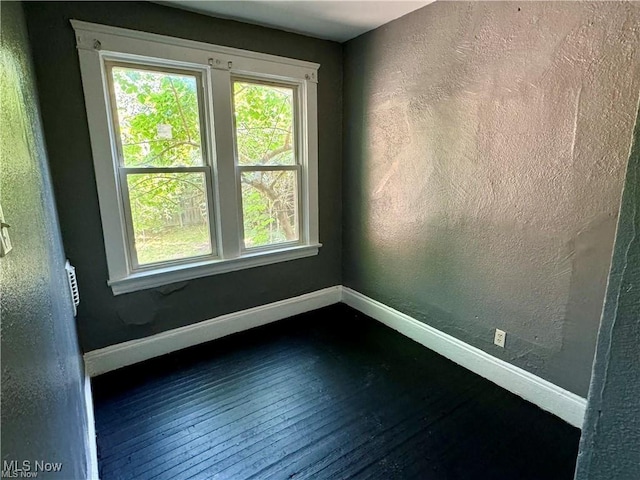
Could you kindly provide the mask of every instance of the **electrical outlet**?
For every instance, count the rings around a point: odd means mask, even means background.
[[[494,344],[500,347],[504,348],[505,346],[506,332],[502,330],[496,328],[495,333],[494,340]]]

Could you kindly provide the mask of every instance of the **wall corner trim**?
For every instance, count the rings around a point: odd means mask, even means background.
[[[341,286],[333,286],[321,290],[260,306],[224,315],[140,339],[125,342],[85,353],[84,358],[86,372],[91,377],[179,350],[280,320],[337,303],[341,302]]]
[[[559,417],[575,427],[581,428],[586,410],[587,400],[531,373],[493,356],[456,338],[442,332],[411,317],[347,287],[342,287],[342,301],[360,312],[377,320],[439,354],[547,411]]]
[[[88,446],[87,450],[88,454],[87,461],[87,480],[99,480],[99,471],[97,447],[97,442],[92,392],[91,385],[91,379],[88,374],[85,373],[84,382],[84,390],[87,426],[87,438]]]

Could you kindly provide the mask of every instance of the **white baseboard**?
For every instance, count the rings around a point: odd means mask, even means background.
[[[86,371],[91,377],[162,355],[326,306],[342,302],[392,328],[443,356],[568,422],[572,425],[581,428],[586,408],[585,399],[520,368],[493,356],[456,338],[442,332],[396,310],[346,287],[335,286],[311,293],[211,319],[141,339],[126,342],[86,353],[84,357]]]
[[[342,301],[353,308],[375,319],[458,364],[551,413],[556,415],[575,427],[581,428],[586,408],[587,400],[520,368],[497,358],[452,336],[446,334],[415,319],[349,288],[342,287]]]
[[[87,443],[88,441],[87,476],[87,480],[99,480],[98,458],[97,451],[97,443],[92,393],[91,386],[91,380],[89,376],[85,374],[84,383],[85,406],[87,414]]]
[[[91,377],[129,365],[246,330],[306,312],[341,302],[341,286],[334,286],[296,297],[249,309],[221,316],[147,337],[110,346],[85,353],[84,358],[86,371]]]

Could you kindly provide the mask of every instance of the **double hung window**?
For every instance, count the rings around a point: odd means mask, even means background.
[[[117,294],[203,276],[313,255],[318,252],[316,83],[318,64],[111,27],[72,21],[77,39],[109,273],[108,283]]]

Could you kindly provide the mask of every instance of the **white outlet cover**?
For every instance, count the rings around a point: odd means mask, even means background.
[[[495,333],[494,340],[494,344],[498,346],[503,348],[505,347],[506,333],[505,331],[496,328]]]

